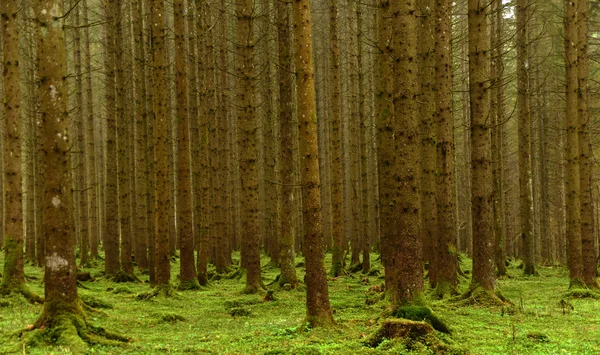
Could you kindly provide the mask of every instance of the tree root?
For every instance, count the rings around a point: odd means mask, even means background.
[[[78,314],[65,312],[47,318],[41,317],[33,327],[22,332],[24,343],[29,346],[35,346],[45,344],[67,347],[74,354],[84,354],[88,352],[88,345],[96,345],[119,346],[130,341],[131,339],[115,333],[110,332],[103,328],[94,326],[86,322],[83,316]]]
[[[0,287],[0,295],[4,296],[8,296],[12,294],[19,294],[23,296],[29,303],[34,304],[41,304],[44,302],[44,298],[35,293],[34,294],[25,283],[14,288]]]
[[[194,278],[194,279],[186,281],[182,281],[178,284],[177,289],[179,291],[195,290],[199,290],[202,288],[196,278]]]
[[[476,284],[472,284],[464,294],[452,300],[455,306],[464,306],[495,307],[503,307],[509,305],[513,304],[507,299],[497,290],[493,291],[485,289]]]
[[[150,300],[161,295],[167,297],[173,297],[177,294],[176,293],[172,286],[170,284],[166,285],[160,285],[155,287],[150,291],[141,293],[136,296],[137,301],[138,300]]]
[[[111,278],[112,281],[116,283],[121,283],[132,282],[141,283],[141,281],[135,274],[131,274],[127,273],[126,272],[121,270],[115,276]]]

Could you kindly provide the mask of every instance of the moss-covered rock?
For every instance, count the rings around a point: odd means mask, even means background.
[[[154,316],[158,321],[160,323],[170,323],[183,322],[187,320],[182,316],[178,314],[167,312],[165,313],[158,313],[154,314]]]
[[[92,297],[92,296],[85,295],[81,295],[80,298],[83,303],[88,306],[94,308],[109,309],[113,309],[114,307],[110,304],[100,299]]]

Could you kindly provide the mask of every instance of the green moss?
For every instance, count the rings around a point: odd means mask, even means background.
[[[120,287],[116,287],[110,291],[114,294],[131,294],[134,292],[129,289],[129,288],[122,286],[118,286]]]
[[[182,316],[181,315],[169,312],[164,312],[166,313],[158,313],[154,314],[154,318],[156,318],[157,319],[159,323],[170,323],[183,322],[187,320]]]
[[[92,308],[108,309],[112,309],[114,308],[112,305],[105,301],[88,295],[81,295],[80,298],[83,303],[88,306]]]
[[[429,307],[419,306],[402,306],[404,307],[399,307],[392,312],[392,315],[399,318],[402,318],[414,321],[424,321],[431,325],[435,330],[446,333],[451,333],[449,327],[438,317],[437,317]]]
[[[568,298],[581,299],[587,298],[594,299],[600,299],[600,294],[598,291],[589,289],[587,288],[570,288],[564,295],[564,297]]]
[[[180,281],[180,282],[177,287],[177,290],[180,291],[197,290],[201,289],[201,287],[197,279],[194,278],[194,279],[186,281]]]

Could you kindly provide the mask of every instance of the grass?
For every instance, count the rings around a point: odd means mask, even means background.
[[[114,284],[98,276],[94,282],[83,282],[90,290],[79,288],[79,294],[113,305],[87,317],[92,323],[132,338],[132,342],[121,347],[92,346],[88,353],[95,354],[359,354],[409,353],[403,343],[396,340],[384,341],[376,348],[369,348],[363,344],[379,327],[383,320],[381,316],[387,305],[385,301],[367,306],[365,300],[367,288],[383,283],[382,276],[365,276],[359,273],[350,276],[329,280],[330,297],[337,325],[331,328],[303,329],[305,291],[276,291],[274,302],[262,302],[263,295],[243,295],[244,279],[222,279],[201,290],[180,292],[173,298],[160,297],[150,301],[136,301],[135,294],[150,290],[147,283]],[[440,338],[452,345],[456,353],[483,354],[600,354],[600,301],[591,299],[567,299],[563,297],[568,287],[568,271],[561,267],[539,267],[539,277],[524,277],[514,262],[509,268],[509,277],[498,281],[502,293],[515,304],[514,308],[494,309],[471,307],[457,308],[447,301],[430,301],[431,308],[451,327],[452,335],[439,334]],[[41,310],[41,305],[29,305],[22,297],[0,298],[0,354],[70,354],[67,348],[45,346],[30,348],[21,343],[17,334],[35,321]],[[29,283],[31,290],[43,294],[42,271],[27,265],[25,274],[39,278]],[[276,277],[279,269],[263,267],[263,277],[267,284]],[[432,354],[433,350],[424,346],[412,348],[414,354]],[[172,264],[173,285],[177,283],[178,261]],[[87,270],[96,277],[104,267],[100,264]],[[302,266],[297,270],[301,281],[305,273]],[[464,259],[463,269],[470,270],[469,260]],[[461,289],[466,290],[469,280],[462,280]],[[138,275],[144,282],[148,276]]]

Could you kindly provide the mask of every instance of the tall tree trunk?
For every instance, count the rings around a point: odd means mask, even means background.
[[[504,218],[502,185],[503,179],[503,160],[502,127],[504,123],[504,90],[503,73],[504,69],[503,60],[502,38],[503,18],[502,4],[501,0],[494,0],[492,10],[493,14],[491,31],[492,61],[490,68],[490,75],[493,81],[491,104],[491,111],[493,128],[492,129],[492,165],[493,187],[493,213],[494,235],[494,258],[497,271],[497,276],[503,276],[507,274],[504,248],[505,238],[505,231],[503,227],[503,218]]]
[[[167,80],[165,30],[164,15],[165,17],[164,0],[151,0],[152,25],[153,79],[154,93],[153,91],[154,154],[155,198],[154,203],[155,215],[156,271],[156,284],[160,287],[170,287],[170,248],[169,209],[171,205],[171,197],[168,173],[169,167],[168,150],[172,148],[167,126],[169,124],[167,112],[168,108],[167,101]]]
[[[393,97],[394,113],[392,117],[392,128],[395,134],[393,143],[396,157],[393,167],[393,218],[394,237],[386,247],[391,247],[393,251],[390,262],[394,273],[393,281],[398,287],[392,297],[392,301],[395,306],[406,304],[420,303],[422,300],[423,278],[421,232],[419,220],[420,203],[419,188],[420,171],[417,97],[418,93],[417,60],[417,35],[418,27],[415,0],[391,3],[393,30],[392,28],[391,56],[396,59],[393,64],[393,76],[385,79],[393,81]]]
[[[565,38],[566,92],[566,122],[567,140],[566,157],[567,163],[565,184],[566,196],[566,219],[567,257],[570,274],[570,288],[584,285],[583,278],[581,213],[580,182],[580,157],[578,133],[579,129],[578,98],[578,81],[577,50],[576,46],[577,40],[577,14],[579,7],[579,0],[565,0]]]
[[[342,136],[341,113],[341,93],[340,62],[338,32],[338,13],[337,0],[329,0],[329,26],[331,57],[330,61],[329,74],[331,93],[331,132],[332,196],[332,238],[333,242],[332,253],[332,265],[331,274],[335,277],[340,275],[343,270],[343,236],[342,199],[342,153],[341,142]]]
[[[191,158],[190,151],[190,140],[188,108],[187,67],[186,30],[184,14],[184,0],[174,0],[175,57],[176,67],[177,135],[177,158],[178,184],[177,225],[179,229],[180,255],[180,289],[198,288],[198,283],[195,265],[192,224],[192,200],[190,162]]]
[[[588,14],[589,0],[579,0],[579,5],[577,11],[577,33],[578,39],[577,43],[578,59],[578,88],[579,142],[579,152],[580,158],[579,167],[580,171],[581,235],[582,246],[583,280],[588,287],[598,289],[599,285],[597,281],[597,268],[598,264],[594,247],[594,217],[592,197],[593,168],[592,163],[592,150],[590,133],[591,119],[589,104],[590,93],[589,86],[590,68],[588,50]]]
[[[280,203],[281,212],[280,254],[279,261],[281,270],[280,285],[288,283],[295,288],[299,283],[296,273],[294,255],[294,241],[297,234],[293,224],[294,188],[293,125],[292,71],[292,63],[291,48],[292,44],[290,20],[291,5],[287,2],[277,1],[276,6],[279,53],[279,95],[280,109],[279,113],[280,133],[280,174],[282,183]]]
[[[535,275],[535,259],[533,225],[532,178],[531,149],[531,122],[529,76],[528,62],[530,59],[528,53],[528,0],[518,0],[516,9],[517,23],[517,101],[519,156],[519,203],[520,233],[523,247],[524,275]]]
[[[394,233],[393,188],[393,177],[395,160],[394,147],[394,129],[392,125],[392,118],[394,114],[394,109],[392,97],[393,83],[391,44],[392,38],[391,5],[389,0],[383,0],[378,10],[378,42],[379,52],[377,58],[378,87],[377,92],[377,125],[379,188],[381,255],[385,271],[385,288],[389,295],[394,295],[397,287],[392,266]]]
[[[436,108],[435,115],[435,131],[437,143],[437,160],[436,195],[438,228],[437,233],[434,254],[435,264],[430,266],[430,276],[432,267],[436,267],[436,295],[443,298],[446,293],[456,293],[458,284],[457,261],[458,252],[456,244],[457,240],[456,211],[453,122],[452,109],[452,69],[451,46],[452,30],[451,26],[452,0],[436,0],[435,9],[433,16],[436,20],[435,25],[435,70],[434,103]]]
[[[471,287],[480,287],[487,291],[493,291],[495,287],[495,270],[493,258],[492,192],[490,127],[489,123],[490,85],[489,65],[490,61],[490,46],[488,30],[488,0],[468,0],[469,54],[470,110],[471,114],[471,155],[472,177],[471,183],[472,193],[471,200],[473,239],[473,275]]]
[[[117,185],[118,181],[117,174],[117,127],[116,88],[115,84],[116,80],[116,56],[115,35],[116,17],[115,8],[120,5],[120,0],[105,0],[106,18],[105,30],[106,36],[106,44],[105,77],[106,135],[106,172],[104,194],[106,220],[105,233],[103,243],[105,254],[105,273],[109,276],[115,276],[120,269],[118,192]]]
[[[419,80],[420,92],[418,109],[419,121],[420,149],[420,160],[421,168],[420,191],[421,203],[420,216],[421,230],[423,241],[423,260],[429,262],[429,284],[434,287],[438,279],[436,274],[438,270],[436,266],[435,251],[438,247],[436,238],[438,231],[436,196],[436,135],[434,117],[436,108],[434,99],[435,71],[435,63],[434,50],[435,38],[434,33],[435,27],[433,10],[434,5],[432,0],[419,0],[418,6],[421,13],[419,24],[418,56],[419,60]]]
[[[3,171],[4,179],[3,193],[5,230],[1,231],[4,236],[4,250],[5,254],[3,279],[0,288],[0,293],[18,291],[25,286],[23,259],[23,219],[22,196],[21,135],[20,103],[21,97],[20,83],[19,50],[19,37],[18,22],[19,4],[15,1],[3,1],[0,5],[0,23],[3,47],[4,87],[3,91],[4,113],[5,124],[4,128]]]
[[[293,1],[293,16],[292,27],[295,40],[294,45],[294,51],[296,59],[298,120],[301,163],[301,176],[302,192],[306,270],[307,302],[307,316],[306,321],[312,326],[324,325],[333,323],[333,318],[329,300],[326,273],[324,262],[324,246],[322,226],[319,171],[318,166],[318,153],[316,103],[312,43],[312,25],[310,9],[310,4],[308,0]]]
[[[255,103],[255,96],[256,86],[253,67],[254,45],[254,2],[250,0],[235,0],[237,17],[236,36],[237,55],[236,72],[238,77],[237,84],[238,128],[238,143],[240,158],[239,162],[242,187],[240,197],[242,204],[242,255],[247,272],[245,292],[252,293],[257,292],[262,283],[260,271],[259,229],[257,151],[257,123]]]

